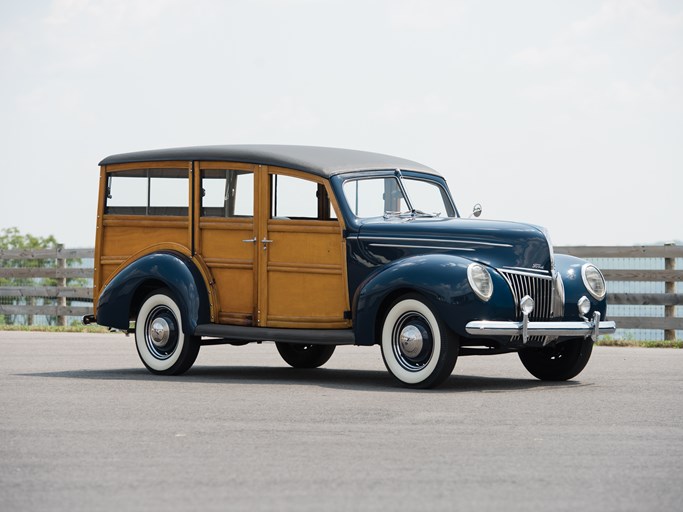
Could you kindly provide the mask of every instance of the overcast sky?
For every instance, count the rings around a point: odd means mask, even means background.
[[[483,204],[483,217],[524,221],[547,226],[556,244],[642,244],[683,238],[683,1],[648,0],[484,1],[430,0],[360,1],[338,0],[92,0],[0,1],[0,145],[3,157],[0,187],[0,228],[18,226],[22,231],[43,236],[52,234],[69,246],[93,247],[99,160],[110,154],[152,148],[212,144],[255,143],[323,145],[381,152],[417,160],[444,173],[460,211],[468,214],[475,202]]]

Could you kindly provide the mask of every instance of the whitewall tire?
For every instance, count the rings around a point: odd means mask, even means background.
[[[456,338],[437,318],[433,311],[421,296],[413,295],[406,295],[394,302],[387,312],[382,326],[381,339],[382,354],[386,367],[395,378],[407,386],[422,388],[436,387],[449,377],[457,360],[459,346]]]
[[[137,314],[135,330],[135,340],[138,353],[143,363],[153,374],[176,375],[183,373],[189,369],[196,359],[200,347],[198,338],[184,335],[180,310],[168,290],[158,290],[145,299]]]

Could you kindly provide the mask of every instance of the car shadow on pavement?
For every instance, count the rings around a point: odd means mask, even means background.
[[[419,392],[437,393],[442,392],[496,392],[551,389],[588,385],[579,381],[553,382],[545,382],[533,379],[494,377],[454,374],[438,388],[430,390],[415,390],[403,386],[393,380],[386,371],[323,368],[302,370],[286,367],[222,366],[196,366],[182,376],[156,376],[141,368],[104,369],[100,370],[78,370],[19,374],[22,376],[95,380],[154,381],[164,382],[213,383],[261,385],[271,385],[275,384],[316,386],[328,388],[358,391]]]

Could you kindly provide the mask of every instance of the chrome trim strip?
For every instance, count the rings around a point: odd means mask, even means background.
[[[547,276],[547,271],[543,271],[546,275],[542,275],[535,273],[530,269],[523,269],[526,271],[518,270],[511,270],[510,267],[503,267],[498,269],[502,273],[508,273],[518,275],[531,277],[535,278],[548,280],[552,280],[552,276],[548,275]]]
[[[616,330],[616,325],[614,321],[600,321],[600,315],[597,311],[592,320],[586,321],[558,322],[530,322],[526,323],[522,321],[471,321],[466,324],[466,332],[471,335],[478,336],[518,336],[526,334],[528,336],[581,336],[585,338],[590,337],[595,341],[599,335],[613,334]]]
[[[390,241],[413,242],[429,242],[448,243],[467,244],[497,247],[505,247],[509,248],[513,247],[512,245],[499,243],[462,240],[447,239],[415,238],[388,237],[378,236],[368,236],[358,235],[356,239],[363,240],[385,240]]]
[[[501,269],[505,269],[506,271],[513,272],[524,272],[544,274],[549,274],[549,271],[548,271],[544,269],[537,269],[522,267],[516,267],[504,266],[506,267],[501,267]]]
[[[475,251],[471,248],[463,248],[443,246],[432,246],[410,245],[389,244],[375,243],[370,243],[369,246],[374,247],[380,247],[403,248],[430,249],[452,250],[459,251]]]
[[[565,291],[563,281],[560,273],[555,271],[554,272],[554,283],[553,287],[552,308],[553,316],[556,318],[561,318],[564,316],[565,302]]]

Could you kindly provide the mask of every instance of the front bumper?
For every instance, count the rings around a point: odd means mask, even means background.
[[[586,319],[582,321],[557,322],[543,321],[529,321],[526,314],[522,321],[471,321],[466,324],[466,333],[475,336],[521,336],[523,343],[527,343],[528,339],[533,336],[548,337],[548,341],[560,337],[590,337],[597,342],[598,336],[615,333],[616,325],[614,321],[600,321],[600,312],[595,312],[592,319]]]

